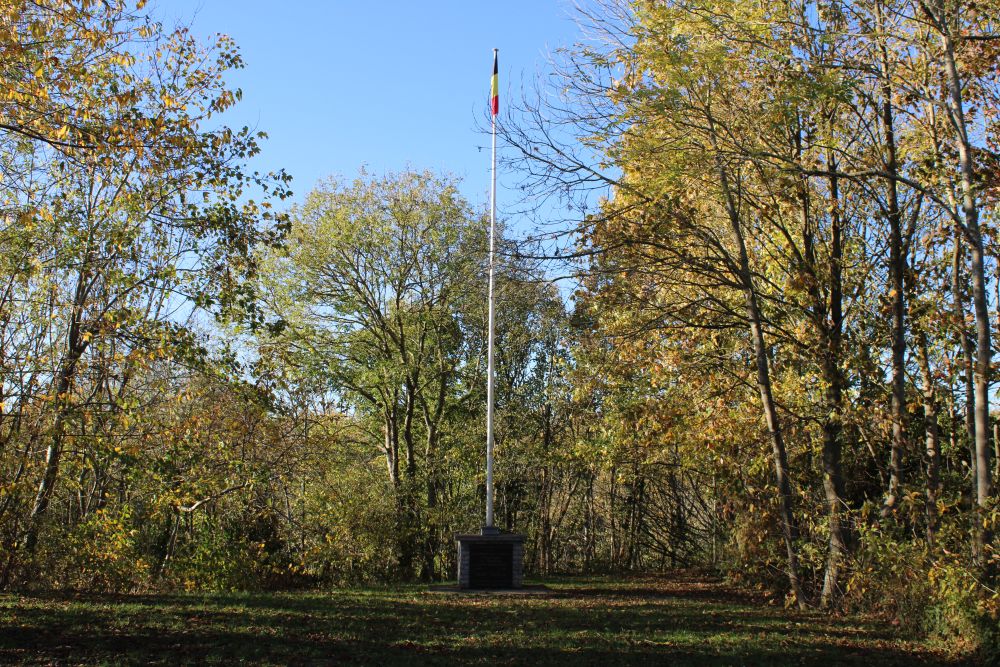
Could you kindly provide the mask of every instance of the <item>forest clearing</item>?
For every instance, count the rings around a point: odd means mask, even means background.
[[[268,0],[0,0],[0,659],[23,663],[272,662],[456,663],[931,664],[1000,661],[1000,0],[521,0],[515,9],[479,2],[272,2]]]

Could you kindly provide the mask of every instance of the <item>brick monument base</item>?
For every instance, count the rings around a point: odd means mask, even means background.
[[[503,533],[494,528],[483,528],[481,534],[455,534],[458,551],[458,588],[477,590],[520,589],[523,583],[523,575],[524,535]]]

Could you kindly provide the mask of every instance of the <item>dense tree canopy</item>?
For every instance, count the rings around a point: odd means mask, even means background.
[[[205,307],[219,314],[246,309],[256,245],[278,242],[282,233],[281,215],[272,214],[270,200],[287,196],[285,174],[261,175],[247,172],[244,160],[257,152],[257,137],[248,130],[203,127],[238,97],[224,85],[224,72],[242,65],[235,47],[224,39],[205,48],[182,31],[165,33],[160,26],[130,12],[123,3],[57,2],[51,3],[4,3],[4,23],[13,28],[4,65],[4,134],[0,138],[4,171],[4,222],[0,238],[5,279],[0,310],[3,463],[5,475],[2,506],[5,561],[3,578],[35,575],[32,563],[55,493],[68,477],[75,478],[76,522],[101,509],[109,493],[130,468],[130,456],[144,449],[151,435],[135,418],[156,397],[146,393],[162,360],[190,366],[203,362],[206,352],[193,335],[191,318]]]
[[[599,397],[645,397],[638,423],[660,424],[656,449],[682,446],[680,465],[713,472],[712,502],[725,502],[735,565],[781,564],[792,597],[800,606],[899,601],[958,623],[972,606],[996,619],[994,526],[996,519],[991,355],[997,328],[995,211],[997,166],[997,9],[951,2],[798,2],[770,4],[685,0],[665,3],[599,3],[588,16],[599,39],[565,52],[566,86],[557,104],[526,104],[527,123],[505,128],[533,192],[574,195],[604,184],[610,193],[595,214],[580,223],[580,257],[590,258],[577,305],[588,316],[583,345]],[[747,545],[739,536],[762,520],[783,545],[780,558],[768,543]],[[982,594],[960,602],[960,589]],[[617,425],[623,417],[617,410],[605,417]]]

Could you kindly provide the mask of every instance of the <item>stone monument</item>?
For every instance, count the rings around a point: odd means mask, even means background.
[[[485,528],[478,534],[455,534],[458,552],[458,588],[470,590],[491,590],[520,589],[523,584],[524,535],[504,533],[496,529]]]

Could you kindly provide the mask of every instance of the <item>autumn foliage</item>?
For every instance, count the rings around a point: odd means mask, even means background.
[[[561,239],[532,243],[501,239],[498,290],[497,518],[501,527],[526,533],[526,567],[532,575],[709,568],[800,609],[866,610],[937,637],[990,651],[1000,646],[996,482],[1000,462],[993,351],[1000,328],[998,241],[1000,9],[995,2],[898,0],[756,3],[722,0],[606,1],[584,7],[591,39],[563,50],[553,73],[560,84],[500,118],[501,142],[529,200],[567,197],[571,214]],[[0,582],[7,588],[54,587],[115,590],[248,589],[326,586],[343,582],[449,579],[454,571],[453,533],[478,529],[484,509],[486,222],[452,177],[418,171],[331,179],[290,208],[287,174],[252,171],[263,134],[226,126],[224,112],[242,96],[225,81],[244,61],[224,35],[208,44],[151,20],[141,1],[0,0]],[[573,295],[551,284],[551,269],[578,279]]]

